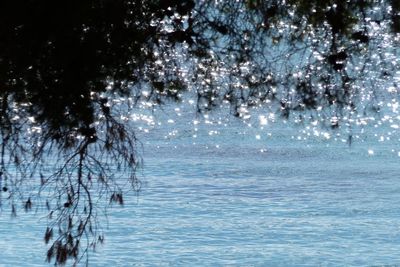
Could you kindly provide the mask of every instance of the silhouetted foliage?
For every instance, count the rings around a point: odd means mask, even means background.
[[[16,0],[0,2],[0,161],[0,187],[3,194],[0,199],[11,204],[12,214],[16,214],[16,202],[22,199],[24,210],[29,211],[42,200],[49,211],[49,224],[44,237],[46,243],[52,242],[47,254],[47,260],[64,265],[69,258],[78,261],[87,249],[105,240],[96,219],[103,206],[111,202],[123,205],[124,184],[128,182],[137,190],[139,185],[135,175],[137,165],[135,130],[124,115],[141,99],[160,105],[169,99],[178,100],[184,91],[191,91],[197,98],[198,111],[203,112],[227,103],[231,106],[233,115],[242,117],[242,111],[251,107],[264,107],[287,118],[308,111],[310,117],[333,129],[359,114],[380,111],[379,92],[389,84],[397,87],[394,78],[399,67],[397,61],[400,26],[400,2],[395,0],[369,0],[347,1],[317,0],[168,1],[164,0],[132,1],[124,0],[78,1],[31,1]],[[38,180],[40,185],[39,194],[35,194],[34,187]],[[83,236],[88,242],[83,244]]]

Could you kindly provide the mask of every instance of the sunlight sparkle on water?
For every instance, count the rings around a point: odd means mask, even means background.
[[[260,115],[259,118],[259,124],[262,125],[267,125],[268,121],[266,116],[262,115]]]

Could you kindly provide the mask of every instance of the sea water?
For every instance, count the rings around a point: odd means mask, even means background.
[[[179,107],[173,116],[171,111],[151,115],[163,122],[140,125],[137,135],[142,145],[140,151],[144,164],[137,172],[142,184],[140,192],[127,195],[124,207],[115,206],[109,209],[107,219],[102,219],[106,242],[88,255],[90,266],[392,266],[400,265],[400,178],[399,135],[395,132],[385,136],[373,127],[365,131],[349,145],[346,133],[326,129],[325,133],[311,134],[303,131],[304,127],[282,122],[254,124],[228,116],[212,119],[193,113],[180,115]],[[43,239],[46,222],[42,214],[20,212],[16,219],[3,212],[0,217],[0,266],[46,266],[45,258],[46,248]]]

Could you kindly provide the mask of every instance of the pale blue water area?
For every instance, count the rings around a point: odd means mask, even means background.
[[[297,134],[303,128],[279,123],[249,127],[245,124],[232,118],[221,123],[204,123],[205,119],[200,119],[198,124],[191,121],[195,115],[191,114],[157,126],[143,128],[138,137],[144,146],[141,150],[144,163],[138,174],[142,182],[142,189],[138,195],[134,193],[127,197],[125,207],[113,207],[108,213],[108,229],[105,224],[106,242],[90,255],[91,266],[367,266],[400,265],[400,223],[399,136],[396,131],[390,134],[391,139],[382,141],[378,130],[373,128],[354,141],[351,147],[340,139],[347,139],[345,134],[334,140],[337,132],[330,131],[331,139],[312,136],[304,139],[307,133]],[[12,219],[4,212],[0,218],[0,266],[46,266],[45,259],[46,246],[43,241],[45,219],[40,220],[40,212],[35,216],[21,212],[18,217]],[[388,128],[380,131],[387,133]]]

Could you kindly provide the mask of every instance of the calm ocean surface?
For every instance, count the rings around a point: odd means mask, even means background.
[[[104,219],[106,242],[90,255],[91,266],[367,266],[400,265],[400,179],[399,134],[390,127],[368,130],[349,147],[345,142],[346,134],[339,136],[331,130],[329,139],[298,132],[303,128],[279,123],[249,126],[234,119],[209,121],[203,118],[193,122],[194,114],[167,120],[160,126],[150,126],[140,121],[142,129],[138,136],[143,146],[141,151],[145,165],[139,170],[138,175],[142,182],[142,188],[138,195],[134,193],[127,197],[125,206],[109,208],[108,225]],[[42,240],[46,221],[40,212],[36,214],[20,212],[18,218],[10,218],[9,214],[2,213],[0,217],[0,266],[51,266],[45,263],[46,246]]]

